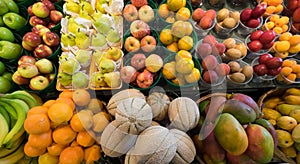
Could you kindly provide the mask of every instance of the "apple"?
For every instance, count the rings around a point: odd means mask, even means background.
[[[30,63],[35,64],[36,60],[34,57],[28,55],[25,55],[21,56],[21,57],[18,61],[18,65],[19,65],[23,63]]]
[[[130,31],[133,36],[138,39],[140,39],[147,35],[150,35],[150,26],[148,24],[141,20],[136,20],[132,22],[130,26]]]
[[[270,54],[268,53],[264,53],[266,54],[261,54],[263,55],[259,56],[258,60],[259,64],[266,64],[266,62],[272,58],[274,57]]]
[[[243,22],[248,22],[246,21],[250,20],[252,13],[252,9],[248,8],[247,8],[243,10],[240,15],[240,20]]]
[[[17,71],[13,73],[12,77],[12,81],[17,84],[20,85],[25,85],[29,84],[30,80],[31,79],[22,77],[18,71]]]
[[[32,31],[34,33],[40,36],[41,38],[44,34],[45,35],[46,32],[50,32],[50,29],[43,25],[39,25],[41,24],[33,26]]]
[[[44,3],[40,2],[37,2],[33,4],[32,7],[32,11],[34,15],[40,18],[47,18],[45,17],[49,16],[50,11],[46,5]]]
[[[140,42],[141,48],[144,52],[149,52],[153,51],[156,47],[156,40],[153,36],[149,35],[148,35],[144,37],[143,37]]]
[[[29,87],[33,90],[42,90],[46,88],[49,84],[49,80],[44,76],[40,75],[38,76],[37,76],[31,79],[30,82]]]
[[[263,31],[261,30],[257,30],[253,32],[250,34],[250,39],[251,41],[255,40],[259,40],[261,36],[263,33]]]
[[[25,43],[29,46],[32,47],[37,47],[40,43],[41,45],[41,40],[40,36],[32,32],[27,32],[23,37],[22,39],[24,42]]]
[[[145,5],[141,7],[138,11],[139,19],[147,23],[152,21],[153,19],[154,21],[154,11],[149,5]]]
[[[125,82],[126,83],[130,83],[136,80],[137,74],[138,74],[135,68],[131,66],[125,66],[121,68],[120,72],[120,76],[121,80]]]
[[[256,5],[253,9],[251,13],[251,17],[254,18],[258,18],[262,16],[266,11],[266,9],[267,5],[265,4],[260,4]]]
[[[274,69],[280,67],[281,67],[281,66],[283,62],[282,58],[278,57],[274,57],[266,61],[266,63],[265,63],[268,69]]]
[[[198,8],[194,10],[192,14],[192,18],[195,22],[199,22],[204,15],[205,15],[205,11],[201,8]]]
[[[27,9],[28,15],[30,16],[34,16],[33,12],[32,11],[32,5],[30,5]]]
[[[52,22],[50,22],[47,27],[48,28],[50,29],[56,26],[58,24],[56,24]]]
[[[268,31],[264,31],[260,37],[261,38],[259,38],[261,43],[264,44],[271,43],[269,42],[273,41],[276,36],[276,34],[274,30],[266,30]]]
[[[248,43],[247,44],[248,48],[253,52],[256,52],[262,49],[263,45],[262,44],[259,40],[255,40],[253,41],[252,41]]]
[[[279,74],[280,73],[282,68],[280,67],[276,68],[270,69],[269,68],[267,74],[271,76],[275,76]]]
[[[135,52],[139,50],[140,48],[140,41],[134,37],[132,36],[128,36],[130,37],[127,37],[124,44],[126,51],[131,52]]]
[[[146,69],[144,69],[144,71],[142,73],[138,74],[136,81],[138,86],[142,88],[148,88],[152,85],[154,80],[153,78],[153,74]]]
[[[56,75],[55,73],[49,73],[51,74],[47,74],[46,77],[49,81],[50,82],[51,82],[55,79]]]
[[[40,73],[46,74],[50,74],[53,70],[53,65],[51,61],[45,58],[43,58],[35,62],[35,65],[38,69]]]
[[[51,1],[47,0],[42,0],[42,3],[45,4],[45,5],[50,11],[55,10],[54,2],[53,4]]]
[[[19,65],[17,69],[17,70],[22,77],[27,78],[33,78],[33,77],[38,75],[39,73],[38,68],[34,65],[36,64],[28,63],[23,63]]]
[[[36,16],[31,16],[29,20],[29,24],[32,26],[39,25],[46,25],[47,24],[46,21],[42,20],[44,19],[39,18]]]
[[[141,53],[138,53],[134,55],[133,56],[130,61],[131,66],[132,66],[137,70],[139,70],[145,67],[145,63],[146,57],[145,55]]]
[[[263,76],[267,74],[268,70],[267,66],[264,64],[257,64],[259,65],[255,65],[253,68],[253,71],[259,76]]]
[[[26,42],[22,41],[22,43],[21,43],[23,48],[26,50],[31,51],[32,51],[36,48],[34,47],[29,46]]]
[[[52,32],[46,32],[42,37],[43,40],[46,45],[51,46],[58,46],[60,42],[60,38],[59,37],[56,33]]]
[[[37,58],[44,58],[48,57],[53,53],[52,49],[48,46],[44,44],[41,44],[37,46],[34,50],[34,56]]]
[[[138,11],[136,7],[135,6],[131,4],[128,4],[124,7],[123,11],[123,15],[125,19],[129,22],[131,22],[135,20],[137,20],[139,15],[138,16]]]
[[[52,10],[51,12],[50,10],[50,20],[54,23],[59,23],[61,20],[63,16],[63,15],[60,11],[56,10]]]
[[[148,1],[146,0],[131,0],[131,2],[135,7],[139,8],[143,6],[148,4]]]

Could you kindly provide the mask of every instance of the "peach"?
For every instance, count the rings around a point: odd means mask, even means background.
[[[201,20],[201,18],[205,15],[205,11],[201,8],[198,8],[195,10],[194,11],[192,14],[192,19],[197,22]]]
[[[210,71],[205,71],[203,74],[203,79],[205,82],[210,84],[215,83],[218,81],[218,74],[213,70],[208,70]]]
[[[214,46],[217,42],[216,38],[212,35],[206,35],[203,39],[203,43],[207,43],[211,45],[212,46]]]
[[[146,0],[131,0],[131,3],[138,8],[139,8],[145,5],[148,5],[148,1]]]
[[[198,44],[197,49],[198,54],[201,58],[205,58],[204,57],[211,54],[212,52],[212,48],[210,44],[206,43],[201,43],[203,44]]]
[[[224,44],[222,43],[219,43],[215,44],[216,49],[218,50],[218,54],[221,55],[225,52],[226,48]]]
[[[201,63],[204,70],[211,70],[215,69],[218,64],[218,61],[216,57],[212,55],[209,55],[205,57],[202,61],[202,63]]]
[[[215,70],[219,77],[220,76],[225,76],[229,74],[230,72],[230,66],[228,64],[224,63],[221,63],[217,65],[215,69]]]
[[[212,20],[215,19],[216,15],[216,11],[212,9],[210,9],[206,11],[204,16],[207,16],[211,18]]]
[[[211,27],[213,22],[213,18],[212,20],[209,16],[203,16],[199,23],[198,22],[198,26],[199,26],[203,29],[205,30]]]

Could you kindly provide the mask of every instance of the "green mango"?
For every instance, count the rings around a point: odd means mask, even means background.
[[[9,9],[5,2],[2,0],[0,0],[0,10],[1,8],[0,12],[0,16],[5,14],[5,13],[9,12]]]
[[[0,27],[5,26],[4,21],[3,23],[3,18],[4,17],[0,16]]]
[[[10,28],[15,30],[19,30],[23,28],[26,24],[26,19],[19,15],[19,14],[11,12],[8,13],[7,13],[3,16],[3,20],[6,26]]]
[[[22,48],[19,44],[15,43],[12,43],[8,41],[0,41],[0,57],[6,59],[10,60],[11,59],[16,59],[20,54],[22,50]]]
[[[8,28],[4,27],[0,27],[0,42],[2,40],[11,41],[9,42],[14,42],[15,40],[15,38],[13,34]]]
[[[19,13],[19,8],[17,4],[12,0],[2,0],[7,6],[10,12]]]

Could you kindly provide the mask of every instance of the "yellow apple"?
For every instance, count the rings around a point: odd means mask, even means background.
[[[163,18],[167,18],[169,16],[170,12],[168,8],[168,5],[167,4],[163,4],[159,6],[158,10],[158,14]]]

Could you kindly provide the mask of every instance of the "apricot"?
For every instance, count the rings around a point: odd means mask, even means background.
[[[275,47],[276,51],[281,52],[285,52],[289,50],[290,46],[290,45],[289,41],[278,41],[275,43]]]
[[[197,8],[196,11],[195,9],[192,15],[192,19],[196,22],[200,21],[203,16],[205,15],[205,11],[201,8]]]
[[[289,41],[290,45],[293,45],[291,46],[296,45],[300,43],[300,35],[295,35],[291,36],[291,37]]]
[[[294,73],[300,73],[300,65],[296,64],[297,65],[293,65],[291,66],[293,74]]]
[[[285,32],[281,34],[279,38],[279,41],[289,41],[290,37],[291,39],[292,34],[289,32]]]
[[[281,70],[281,74],[285,76],[288,76],[291,72],[292,74],[292,68],[290,67],[283,67]]]
[[[216,15],[216,11],[212,9],[210,9],[206,11],[204,16],[207,16],[211,18],[212,20],[215,19]]]
[[[211,27],[213,22],[213,18],[212,20],[209,16],[203,16],[199,23],[198,24],[201,28],[205,30]]]

